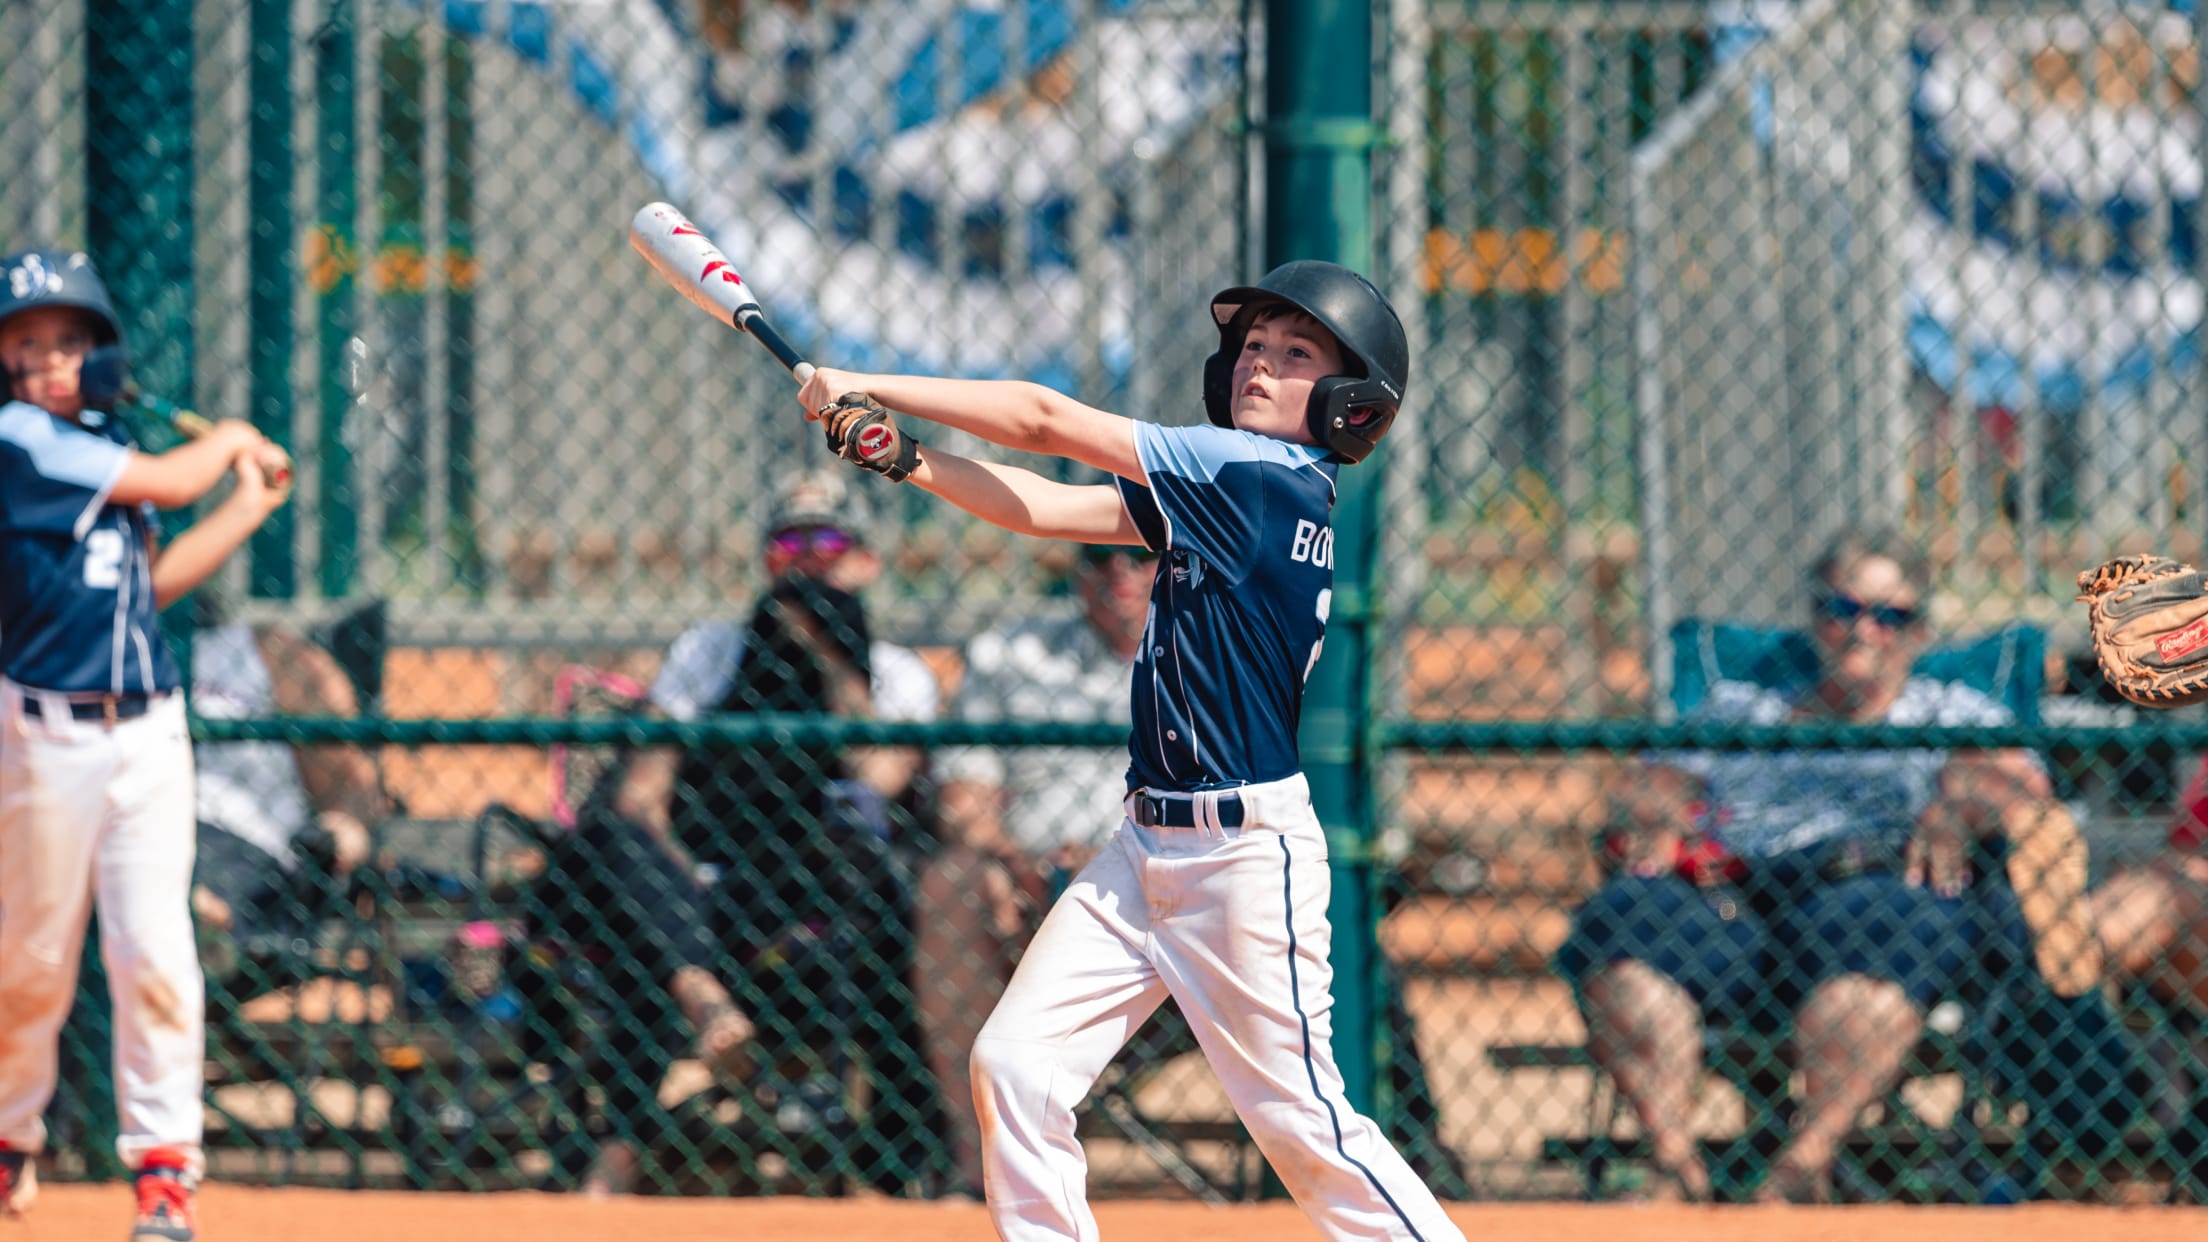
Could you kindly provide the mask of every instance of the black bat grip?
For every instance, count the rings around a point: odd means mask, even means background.
[[[756,306],[747,306],[737,311],[735,325],[755,338],[802,383],[811,376],[813,368],[792,345],[775,330]]]

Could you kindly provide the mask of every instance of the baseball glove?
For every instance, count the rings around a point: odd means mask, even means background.
[[[897,482],[904,481],[918,464],[918,445],[899,429],[892,414],[863,392],[846,393],[819,413],[829,448],[842,458]]]
[[[2117,558],[2078,576],[2079,599],[2088,605],[2092,640],[2104,676],[2125,699],[2147,707],[2175,707],[2208,700],[2208,586],[2199,570],[2159,556],[2139,555]]]

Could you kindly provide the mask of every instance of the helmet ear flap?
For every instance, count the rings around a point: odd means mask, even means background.
[[[1220,325],[1220,344],[1218,350],[1206,360],[1204,372],[1204,398],[1207,415],[1212,423],[1223,428],[1233,429],[1231,387],[1237,356],[1265,301],[1252,301],[1238,306]]]
[[[1230,429],[1234,426],[1231,411],[1230,389],[1234,362],[1231,351],[1223,343],[1220,349],[1207,359],[1204,366],[1203,398],[1207,416],[1214,425]]]
[[[1372,453],[1395,419],[1397,412],[1392,406],[1377,406],[1351,407],[1349,415],[1328,439],[1328,447],[1351,464],[1362,462]]]
[[[1354,465],[1369,456],[1392,424],[1399,410],[1399,399],[1381,378],[1337,376],[1316,382],[1309,398],[1307,426],[1314,441]]]

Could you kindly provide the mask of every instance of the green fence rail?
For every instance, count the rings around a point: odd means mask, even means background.
[[[191,734],[197,742],[279,741],[288,743],[404,746],[583,745],[677,746],[776,742],[940,746],[1112,746],[1125,742],[1126,728],[1116,723],[1051,721],[898,723],[766,711],[687,722],[662,719],[577,721],[556,718],[422,719],[281,717],[195,720]],[[1401,753],[1679,749],[1876,751],[1919,748],[1941,749],[2091,747],[2143,753],[2208,751],[2208,726],[2184,721],[2115,726],[1984,725],[1942,726],[1859,725],[1835,722],[1756,724],[1560,720],[1545,722],[1384,722],[1374,729],[1382,748]]]

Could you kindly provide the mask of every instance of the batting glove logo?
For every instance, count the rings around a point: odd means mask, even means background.
[[[896,434],[890,426],[882,423],[876,423],[861,429],[856,438],[857,450],[867,462],[877,462],[894,452],[896,444]]]

